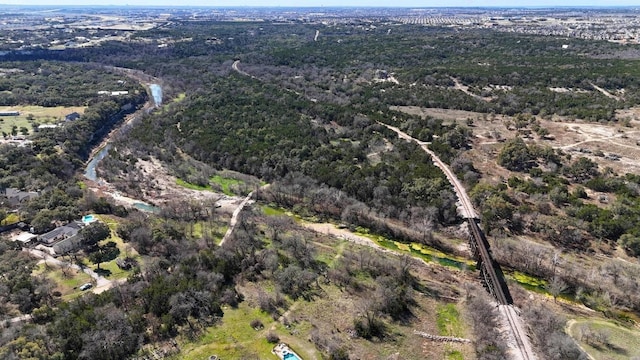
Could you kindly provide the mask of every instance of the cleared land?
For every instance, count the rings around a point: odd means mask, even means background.
[[[640,356],[640,331],[634,328],[629,328],[610,322],[602,320],[582,319],[571,321],[568,327],[568,332],[581,347],[585,351],[593,358],[597,360],[611,359],[611,360],[636,358],[635,357]],[[597,339],[598,335],[602,338]],[[589,335],[593,336],[590,339]]]
[[[55,285],[55,291],[59,291],[63,299],[69,300],[74,297],[80,295],[81,291],[76,288],[85,283],[91,283],[92,279],[89,275],[79,270],[70,267],[66,267],[63,269],[54,265],[43,262],[38,265],[38,267],[34,270],[33,274],[37,276],[43,276],[52,281]]]
[[[474,159],[474,165],[486,176],[493,179],[508,178],[511,173],[506,169],[495,166],[495,160],[504,140],[520,136],[528,142],[548,146],[568,152],[576,156],[584,156],[596,162],[602,167],[609,167],[618,173],[631,173],[640,174],[640,137],[640,108],[634,108],[619,112],[616,116],[620,123],[596,123],[556,116],[543,118],[539,116],[534,117],[541,127],[547,129],[549,133],[544,137],[540,136],[526,127],[519,129],[515,128],[516,118],[504,115],[498,115],[458,110],[397,106],[390,109],[413,115],[438,118],[451,122],[466,122],[469,118],[473,123],[468,127],[473,131],[472,150],[467,153]]]
[[[76,111],[79,115],[84,113],[85,107],[53,107],[31,106],[15,106],[17,107],[5,108],[0,108],[0,112],[5,111],[20,111],[20,116],[0,116],[0,131],[11,135],[11,133],[13,126],[17,127],[18,134],[20,134],[20,129],[24,127],[31,133],[33,132],[33,124],[55,124],[64,121],[65,116]]]

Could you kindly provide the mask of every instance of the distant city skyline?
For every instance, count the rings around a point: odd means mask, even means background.
[[[419,1],[415,0],[397,0],[391,3],[387,0],[220,0],[216,1],[194,0],[187,0],[179,2],[172,0],[41,0],[0,0],[0,5],[19,5],[26,6],[33,5],[56,6],[142,6],[165,7],[185,6],[238,7],[507,7],[511,8],[518,7],[601,7],[640,6],[640,0],[615,0],[602,5],[602,1],[594,0],[569,0],[560,4],[555,0],[452,0]]]

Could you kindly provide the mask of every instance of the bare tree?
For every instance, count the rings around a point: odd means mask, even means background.
[[[563,293],[568,289],[568,286],[565,281],[558,277],[559,276],[554,276],[547,286],[547,289],[554,299],[554,302],[557,302],[557,297]]]

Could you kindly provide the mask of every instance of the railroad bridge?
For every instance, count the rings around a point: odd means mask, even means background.
[[[497,300],[499,304],[506,305],[510,305],[514,303],[506,283],[504,275],[499,265],[492,257],[489,244],[483,232],[480,228],[478,223],[478,219],[474,218],[467,218],[467,222],[469,229],[469,242],[473,255],[477,262],[477,267],[480,271],[481,277],[484,284],[487,289],[491,294]]]

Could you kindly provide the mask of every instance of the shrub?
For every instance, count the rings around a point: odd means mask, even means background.
[[[264,324],[258,319],[255,319],[251,321],[250,324],[251,327],[256,330],[259,330],[264,328]]]
[[[266,340],[270,343],[277,343],[280,341],[279,337],[276,333],[269,331],[266,336]]]

